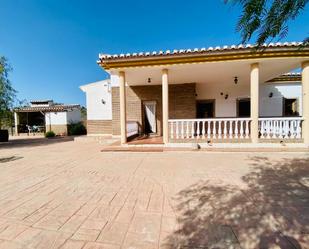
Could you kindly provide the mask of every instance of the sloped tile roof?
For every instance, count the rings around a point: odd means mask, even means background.
[[[190,54],[201,53],[205,53],[217,51],[218,52],[223,51],[240,50],[256,48],[258,47],[256,45],[246,44],[247,45],[240,44],[242,45],[220,46],[204,48],[185,49],[160,51],[146,52],[133,53],[119,54],[99,54],[99,59],[98,63],[109,60],[131,58],[152,57],[165,56]],[[276,43],[263,44],[260,49],[267,48],[277,48],[294,47],[298,47],[304,44],[302,43],[304,42],[287,42],[281,43],[280,42]]]
[[[14,109],[14,111],[19,112],[38,112],[42,111],[43,112],[58,112],[67,111],[74,108],[80,108],[80,105],[76,104],[72,104],[70,105],[58,105],[44,106],[26,107],[22,107]]]

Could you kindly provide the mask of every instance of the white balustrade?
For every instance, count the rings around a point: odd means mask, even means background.
[[[250,118],[216,118],[214,119],[170,119],[169,122],[170,138],[175,139],[191,139],[195,138],[202,139],[227,139],[250,138]]]
[[[169,130],[171,139],[237,139],[250,139],[250,118],[214,118],[212,119],[169,119]],[[301,127],[302,117],[293,117],[289,118],[281,117],[279,118],[259,118],[259,128],[260,138],[267,139],[300,139],[302,135]]]
[[[300,139],[302,135],[301,132],[301,123],[303,119],[300,117],[293,117],[289,118],[281,117],[279,118],[259,118],[259,126],[260,138],[267,139]]]

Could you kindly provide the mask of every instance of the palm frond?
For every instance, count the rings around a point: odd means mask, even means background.
[[[232,3],[241,5],[243,10],[237,23],[236,27],[236,31],[241,34],[242,42],[245,43],[249,42],[254,34],[258,35],[257,36],[257,43],[259,46],[266,42],[270,40],[276,39],[281,40],[288,35],[288,22],[295,19],[304,9],[309,2],[309,0],[225,0],[225,3]]]

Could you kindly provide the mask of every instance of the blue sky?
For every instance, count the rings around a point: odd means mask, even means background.
[[[240,14],[240,10],[234,6],[224,4],[222,0],[168,1],[169,0],[143,1],[137,0],[133,1],[81,0],[1,0],[0,11],[0,55],[7,56],[14,70],[9,77],[18,93],[18,98],[26,100],[51,98],[59,102],[85,104],[85,97],[78,87],[84,84],[104,79],[108,76],[96,63],[99,52],[110,53],[121,53],[173,49],[189,48],[236,44],[240,43],[240,36],[235,31],[235,25]],[[309,7],[303,14],[289,26],[290,31],[285,41],[300,41],[309,34]]]

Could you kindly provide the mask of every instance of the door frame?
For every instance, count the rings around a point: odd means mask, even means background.
[[[147,134],[145,132],[145,117],[146,119],[145,110],[145,103],[150,102],[154,103],[155,105],[155,120],[156,128],[156,132],[152,133],[148,133],[151,135],[157,135],[158,133],[158,121],[157,117],[158,113],[157,115],[158,101],[156,100],[142,100],[142,129],[143,134]]]
[[[198,104],[201,104],[199,103],[204,104],[202,103],[206,104],[211,103],[213,104],[213,118],[217,117],[216,116],[216,99],[197,99],[196,102],[196,115],[195,115],[197,119],[198,108]]]

